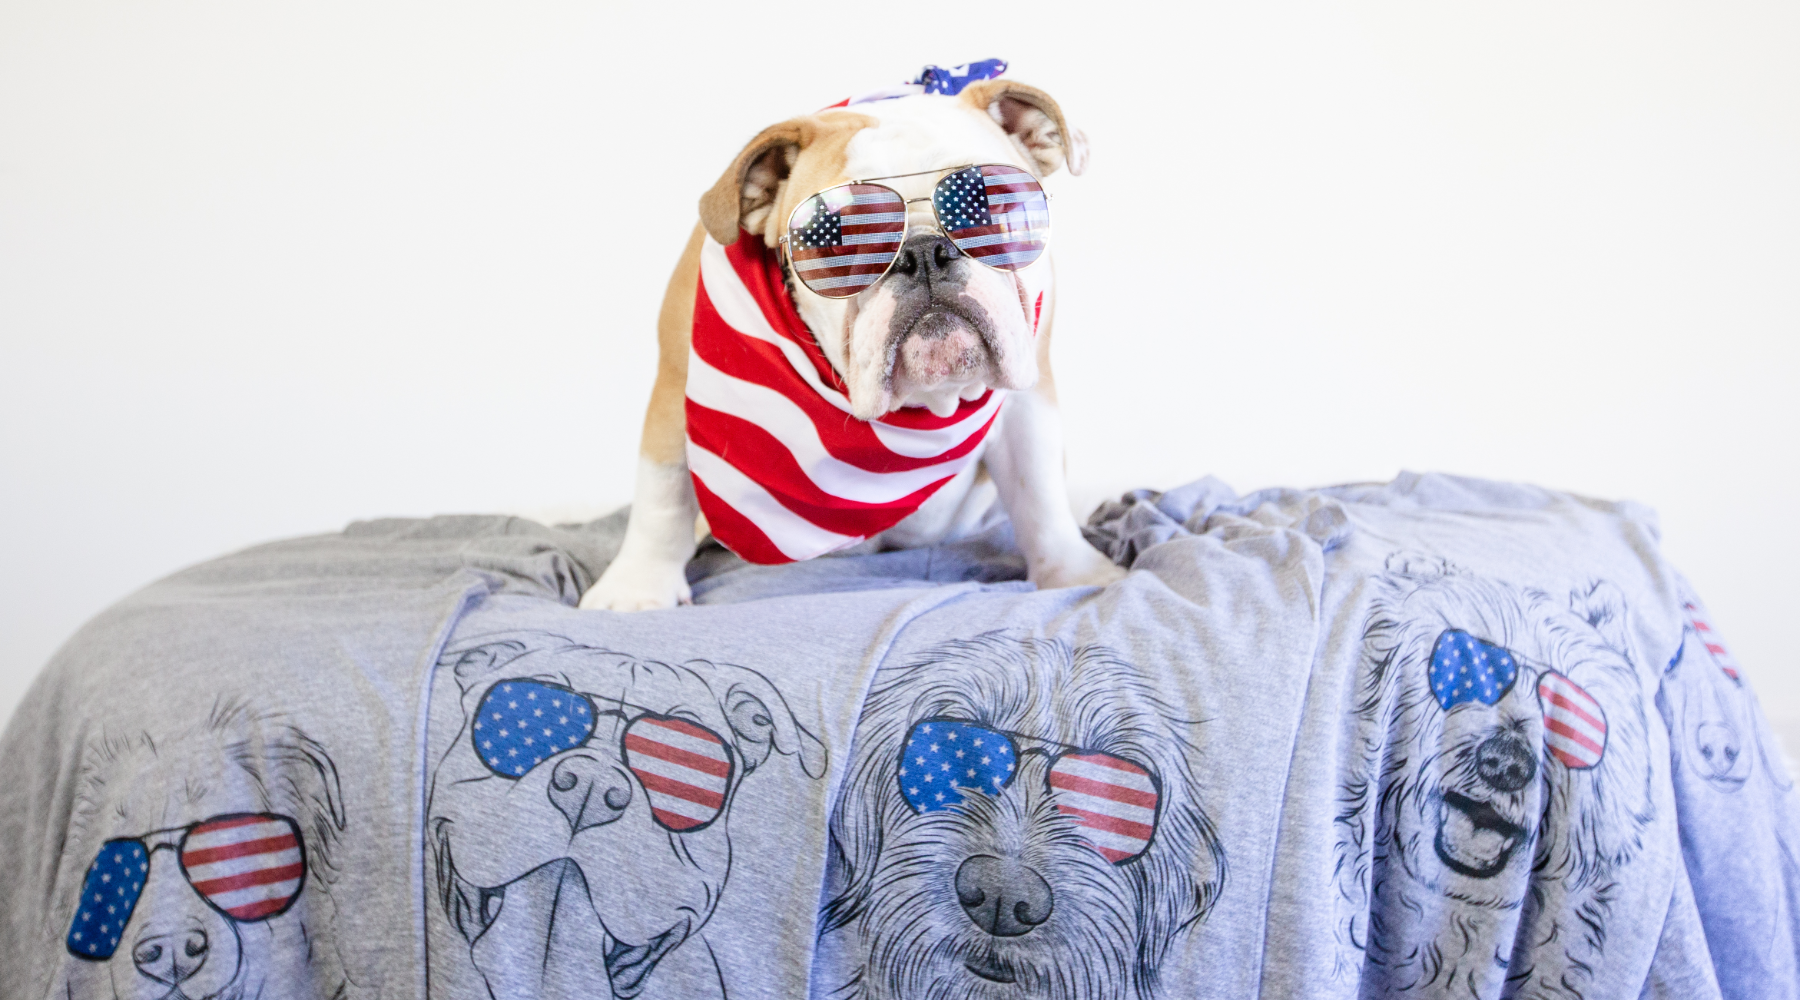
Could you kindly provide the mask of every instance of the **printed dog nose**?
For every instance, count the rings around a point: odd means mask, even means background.
[[[1741,753],[1740,741],[1734,728],[1724,723],[1706,721],[1698,726],[1696,732],[1696,745],[1702,759],[1702,767],[1717,775],[1725,775],[1732,771]]]
[[[955,879],[955,887],[959,901],[971,921],[990,934],[1001,937],[1014,937],[1026,934],[1049,919],[1054,906],[1054,894],[1048,883],[1030,867],[989,855],[976,855],[969,858],[959,867]]]
[[[553,806],[566,817],[573,835],[589,828],[613,822],[625,811],[632,798],[631,780],[621,768],[585,754],[574,754],[558,762],[552,771],[546,792]]]
[[[199,928],[186,931],[147,938],[139,940],[132,953],[134,963],[140,974],[160,984],[174,987],[194,976],[205,963],[209,950],[207,935]]]
[[[1489,738],[1476,748],[1476,770],[1483,782],[1499,792],[1514,792],[1526,786],[1535,775],[1537,765],[1535,758],[1523,740],[1510,734],[1501,733]]]
[[[939,234],[927,234],[913,237],[905,241],[892,267],[892,271],[919,279],[929,279],[944,271],[958,258],[962,256],[961,251],[947,238]]]

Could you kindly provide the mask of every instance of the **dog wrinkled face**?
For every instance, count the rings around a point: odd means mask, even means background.
[[[1177,933],[1201,918],[1216,897],[1224,875],[1224,855],[1198,804],[1188,747],[1133,669],[1103,650],[991,635],[943,646],[876,682],[859,725],[857,758],[833,818],[833,890],[823,924],[854,930],[861,995],[868,998],[1139,997],[1154,994],[1162,956]]]
[[[742,779],[777,750],[792,754],[803,734],[761,675],[728,665],[655,663],[580,645],[530,652],[503,642],[455,654],[466,726],[435,774],[429,812],[443,898],[493,996],[577,995],[602,976],[618,997],[636,997],[654,971],[712,916],[728,874],[731,855],[726,813]]]
[[[1065,137],[1049,113],[983,84],[957,98],[925,96],[876,102],[814,116],[793,134],[814,140],[775,145],[751,159],[743,171],[740,225],[773,245],[796,207],[816,193],[853,179],[880,180],[907,200],[905,237],[898,257],[886,275],[852,298],[826,298],[791,277],[788,283],[796,308],[846,382],[854,415],[868,420],[902,407],[924,407],[942,417],[990,389],[1028,389],[1038,380],[1038,320],[1053,279],[1048,254],[1019,271],[1001,270],[973,261],[938,231],[931,206],[932,189],[949,168],[988,163],[1016,166],[1039,177],[1086,156],[1077,132]]]

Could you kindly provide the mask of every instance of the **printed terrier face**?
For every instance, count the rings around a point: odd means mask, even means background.
[[[826,928],[844,928],[862,968],[857,981],[864,997],[1106,997],[1154,994],[1161,958],[1175,935],[1201,918],[1215,899],[1223,878],[1224,854],[1199,806],[1188,745],[1133,669],[1099,647],[1073,651],[1059,643],[991,635],[939,647],[877,678],[859,724],[857,757],[832,819],[835,896],[825,909]]]
[[[774,751],[819,757],[818,743],[800,729],[769,683],[751,670],[701,662],[672,666],[572,644],[529,652],[522,643],[501,641],[453,653],[467,726],[436,772],[429,809],[444,902],[472,947],[472,956],[495,997],[574,995],[603,975],[619,997],[637,996],[654,970],[711,916],[729,873],[730,845],[726,814],[742,780]],[[520,955],[540,955],[542,962],[520,962]]]
[[[814,195],[852,180],[876,181],[901,195],[905,228],[898,258],[884,276],[849,298],[818,295],[790,274],[788,285],[798,311],[846,382],[854,415],[868,420],[904,406],[922,406],[943,417],[991,388],[1028,389],[1038,378],[1038,325],[1053,280],[1048,254],[1016,271],[981,264],[938,231],[933,210],[935,186],[956,168],[990,163],[1017,167],[1019,174],[1040,178],[1070,162],[1075,173],[1085,161],[1085,139],[1058,126],[1056,105],[1040,92],[995,81],[973,85],[959,97],[924,96],[870,103],[811,116],[765,130],[701,207],[710,232],[735,236],[734,223],[775,246],[800,208]],[[956,201],[945,187],[936,201],[943,210]]]

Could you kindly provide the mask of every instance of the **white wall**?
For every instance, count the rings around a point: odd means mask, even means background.
[[[264,538],[333,529],[353,517],[623,502],[653,360],[652,315],[698,196],[759,126],[913,74],[919,65],[999,55],[1056,96],[1094,141],[1091,173],[1056,183],[1063,305],[1056,352],[1078,498],[1216,473],[1240,488],[1384,478],[1403,468],[1448,470],[1643,500],[1661,508],[1668,550],[1696,581],[1775,715],[1800,721],[1800,650],[1784,630],[1800,600],[1800,461],[1800,9],[1791,3],[1018,5],[1017,24],[995,24],[992,5],[662,5],[667,15],[558,3],[150,4],[7,0],[0,19],[0,715],[62,638],[105,604],[173,568]]]

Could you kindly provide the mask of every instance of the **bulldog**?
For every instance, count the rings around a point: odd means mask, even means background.
[[[667,286],[658,324],[660,359],[642,433],[633,504],[620,554],[582,598],[581,607],[627,611],[670,607],[691,600],[684,567],[706,531],[749,562],[781,563],[844,550],[869,551],[939,544],[971,529],[997,498],[1009,515],[1032,582],[1042,588],[1109,584],[1124,572],[1085,542],[1065,496],[1062,432],[1048,350],[1055,303],[1047,197],[1038,182],[1060,168],[1082,173],[1087,145],[1047,92],[990,77],[927,93],[855,101],[767,127],[748,143],[699,201],[699,220]]]

